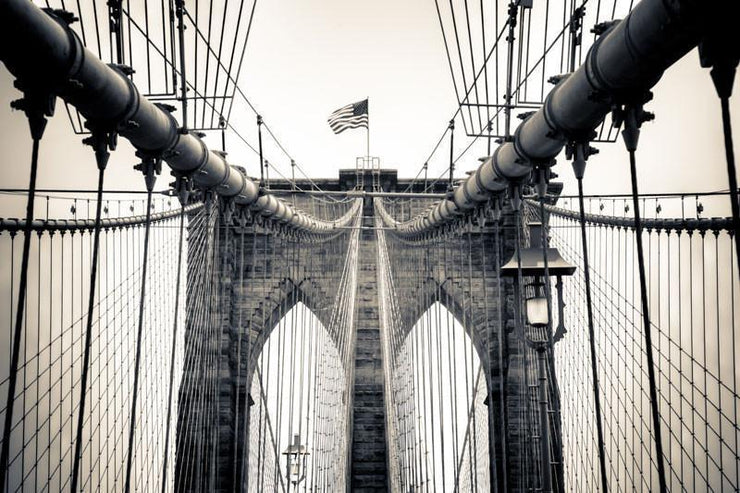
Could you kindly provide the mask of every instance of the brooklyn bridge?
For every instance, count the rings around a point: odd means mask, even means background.
[[[254,0],[107,0],[0,0],[0,156],[0,353],[0,483],[4,491],[455,492],[740,491],[740,314],[740,214],[731,122],[732,93],[740,51],[740,4],[731,1],[661,0],[461,0],[390,3],[367,4],[320,1],[265,6]],[[285,26],[273,37],[302,46],[293,67],[278,62],[281,50],[257,42],[264,22]],[[383,48],[418,62],[389,63],[387,73],[351,72]],[[331,70],[348,72],[353,88],[322,88],[298,74]],[[356,92],[361,100],[315,118],[309,109],[313,97],[340,103]],[[311,52],[364,42],[368,53],[335,60]],[[319,159],[306,165],[287,150],[292,138]],[[398,93],[415,70],[424,73],[392,104],[382,91],[393,85]],[[323,133],[298,132],[289,120],[311,117]],[[426,143],[418,163],[399,163],[413,142]],[[282,102],[261,104],[249,94],[251,84]],[[351,34],[373,21],[374,39]],[[340,147],[358,136],[364,153]],[[400,39],[425,48],[405,54]]]

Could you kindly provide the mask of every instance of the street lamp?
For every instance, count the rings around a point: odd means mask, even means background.
[[[520,249],[519,262],[515,253],[512,257],[501,269],[501,276],[518,278],[520,269],[522,277],[531,277],[536,280],[531,284],[534,294],[527,298],[525,305],[528,323],[535,327],[543,327],[548,325],[549,321],[547,311],[548,301],[543,291],[544,283],[538,280],[545,278],[545,263],[542,244],[542,223],[532,221],[529,225],[530,235],[530,247]],[[567,331],[564,326],[563,313],[564,304],[562,290],[562,276],[570,276],[574,274],[576,266],[570,264],[564,259],[556,248],[547,248],[548,275],[557,277],[558,308],[559,322],[553,338],[554,342],[559,341]],[[546,278],[544,282],[550,282]]]
[[[306,476],[306,464],[309,453],[304,445],[300,444],[300,434],[294,434],[293,443],[281,454],[286,456],[287,464],[287,473],[288,479],[294,486],[300,483]]]
[[[539,337],[535,340],[523,334],[527,343],[537,354],[539,379],[538,392],[540,429],[540,451],[542,467],[542,490],[547,492],[552,491],[552,477],[550,451],[547,382],[547,354],[551,347],[549,335],[546,331],[550,323],[549,302],[544,287],[551,281],[546,275],[557,276],[559,324],[552,340],[556,342],[561,339],[566,332],[563,321],[562,275],[571,276],[575,271],[576,267],[566,262],[555,248],[546,248],[547,270],[545,268],[545,250],[542,244],[542,223],[530,223],[530,247],[519,250],[501,269],[501,275],[518,279],[520,275],[524,277],[530,277],[534,280],[528,284],[529,290],[525,303],[527,323],[536,329]]]

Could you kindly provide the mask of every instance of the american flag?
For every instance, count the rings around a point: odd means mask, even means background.
[[[328,123],[336,135],[349,128],[354,128],[363,127],[368,128],[369,123],[368,106],[368,99],[344,106],[333,112],[328,119]]]

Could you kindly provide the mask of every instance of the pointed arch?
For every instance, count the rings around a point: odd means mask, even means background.
[[[287,278],[261,301],[252,318],[243,330],[248,331],[251,342],[248,365],[249,370],[247,381],[251,381],[252,376],[251,371],[260,355],[266,342],[280,323],[297,305],[301,304],[311,311],[328,333],[334,345],[338,346],[338,334],[326,328],[332,326],[328,323],[332,307],[329,303],[327,297],[308,279],[304,279],[298,284]]]
[[[424,284],[424,291],[417,296],[420,301],[414,309],[406,311],[404,326],[407,330],[403,337],[408,337],[410,332],[433,306],[438,303],[448,312],[457,323],[456,327],[469,337],[478,356],[486,369],[490,367],[489,340],[489,333],[493,328],[493,332],[500,330],[499,326],[489,328],[489,324],[496,323],[475,307],[467,306],[469,302],[459,299],[457,295],[446,287],[446,281],[440,282],[435,279],[431,279]],[[485,377],[487,380],[489,376],[486,370]]]
[[[283,299],[283,307],[289,307],[275,323],[268,326],[267,337],[262,341],[249,382],[251,400],[249,427],[244,454],[248,473],[245,478],[247,491],[261,491],[285,489],[289,480],[305,481],[307,485],[334,484],[331,469],[334,465],[325,459],[340,443],[345,430],[347,417],[335,410],[343,408],[347,401],[347,381],[348,371],[341,362],[338,346],[327,328],[303,297],[297,297],[297,289]],[[307,455],[301,467],[299,476],[290,476],[289,456],[282,453],[297,443]]]
[[[403,356],[396,358],[395,375],[405,375],[406,380],[397,382],[397,391],[411,394],[404,410],[394,410],[399,422],[399,430],[405,434],[403,448],[415,451],[407,456],[406,461],[415,461],[418,474],[432,482],[434,489],[441,491],[458,491],[464,484],[469,491],[488,491],[490,480],[488,473],[489,452],[488,411],[485,402],[487,394],[486,368],[469,330],[464,327],[461,319],[440,300],[432,298],[423,312],[415,315],[416,321],[407,333],[400,350]],[[407,417],[410,410],[413,418]]]

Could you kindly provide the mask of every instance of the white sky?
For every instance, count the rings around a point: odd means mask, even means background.
[[[362,128],[335,136],[325,122],[329,113],[342,105],[370,96],[371,154],[381,156],[383,167],[398,168],[400,176],[414,176],[443,132],[456,104],[442,39],[433,2],[424,0],[359,2],[284,0],[258,3],[240,85],[288,150],[311,177],[335,177],[339,168],[354,167],[354,157],[365,153],[365,133]],[[727,187],[718,102],[707,71],[699,67],[696,50],[670,69],[655,89],[655,101],[647,106],[658,118],[645,126],[638,155],[641,192],[716,190]],[[95,187],[95,169],[91,151],[80,144],[81,138],[72,134],[63,106],[58,104],[56,117],[50,123],[41,153],[40,187]],[[0,144],[5,160],[0,183],[7,187],[26,187],[30,141],[24,115],[10,110],[7,103],[19,96],[5,67],[0,70]],[[587,193],[619,193],[629,191],[626,154],[621,143],[602,145],[602,153],[593,159],[585,179]],[[111,161],[107,179],[107,187],[143,189],[143,179],[130,168],[135,160],[131,147],[123,142]],[[243,165],[254,175],[258,174],[256,155],[227,136],[230,162]],[[248,122],[239,129],[254,145],[257,141],[253,115],[236,111],[232,120]],[[437,176],[446,167],[449,144],[446,140],[431,163],[430,176]],[[474,168],[485,149],[474,147],[458,164],[458,174]],[[289,160],[267,143],[266,157],[286,173]],[[562,156],[556,171],[567,184],[566,192],[574,192],[572,172]],[[456,154],[470,142],[458,128],[456,135]],[[207,139],[212,147],[221,146],[219,136]],[[736,116],[740,107],[736,98],[731,103]],[[735,125],[735,139],[740,142],[740,125]],[[169,178],[160,180],[158,188],[166,186]]]

